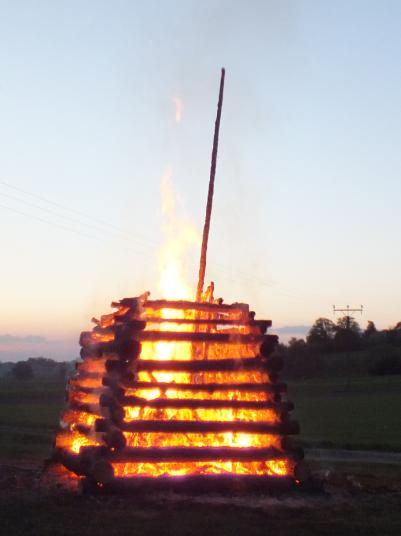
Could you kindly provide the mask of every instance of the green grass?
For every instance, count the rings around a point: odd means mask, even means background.
[[[401,408],[401,377],[362,377],[352,379],[347,387],[346,380],[332,379],[289,382],[289,397],[295,404],[294,418],[299,420],[301,427],[301,439],[306,446],[320,446],[348,448],[401,450],[401,427],[398,422]],[[53,438],[64,403],[65,382],[27,381],[4,381],[0,382],[0,459],[42,459],[48,456]]]
[[[401,409],[401,377],[393,377],[371,377],[353,378],[349,381],[341,379],[321,380],[313,380],[289,383],[289,397],[295,404],[295,411],[294,416],[299,420],[301,428],[301,439],[307,445],[317,445],[341,448],[348,448],[401,450],[401,429],[399,416]]]
[[[11,381],[1,380],[0,385],[0,459],[42,459],[49,455],[53,438],[64,402],[65,382],[33,381]]]

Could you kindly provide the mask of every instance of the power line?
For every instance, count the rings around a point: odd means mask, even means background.
[[[106,227],[113,229],[118,232],[123,234],[131,239],[142,241],[143,243],[147,245],[151,243],[157,244],[157,242],[151,239],[132,233],[110,223],[103,220],[86,214],[80,211],[71,208],[54,201],[20,188],[12,185],[4,181],[0,181],[0,184],[14,190],[37,199],[45,203],[50,204],[63,210],[77,215],[88,220],[91,220]],[[6,193],[1,195],[7,195]],[[23,200],[20,201],[24,202]]]
[[[144,248],[154,251],[154,247],[159,247],[159,243],[153,239],[131,234],[130,232],[101,219],[90,216],[80,211],[66,206],[42,196],[12,185],[4,181],[0,181],[1,185],[61,209],[86,219],[97,223],[107,228],[109,232],[118,233],[116,237],[128,241],[134,240],[140,248]],[[212,264],[217,268],[216,273],[226,272],[221,278],[230,281],[238,282],[242,281],[255,283],[258,285],[267,287],[279,293],[288,297],[301,299],[302,297],[297,290],[278,288],[274,282],[270,281],[265,281],[253,275],[242,272],[234,271],[227,267],[219,263],[213,262]],[[0,195],[17,201],[70,222],[102,233],[106,230],[94,224],[83,222],[66,215],[17,197],[1,192]],[[57,227],[65,231],[74,233],[81,236],[104,243],[103,237],[101,238],[89,234],[84,231],[78,230],[24,211],[3,205],[0,205],[3,208],[25,217],[29,217],[46,224]],[[130,248],[127,249],[132,253],[139,254],[143,254],[144,250],[140,252]]]
[[[350,313],[358,312],[363,313],[363,305],[360,306],[360,308],[350,308],[348,304],[345,308],[336,308],[334,304],[333,307],[333,314],[335,315],[336,311],[337,312],[347,313],[345,315],[347,325],[347,329],[351,328],[350,327],[350,321],[351,317]]]
[[[34,219],[38,221],[52,226],[57,227],[65,231],[72,232],[79,235],[91,240],[95,240],[103,244],[104,244],[104,240],[103,240],[98,236],[91,235],[76,229],[69,227],[63,225],[55,222],[50,221],[35,215],[4,205],[0,204],[0,208],[2,208],[26,217]],[[140,253],[130,248],[124,248],[124,251],[128,251],[137,255]]]
[[[105,230],[98,226],[88,223],[84,223],[69,216],[64,215],[59,213],[54,210],[30,202],[11,195],[0,192],[0,196],[17,201],[31,207],[50,214],[54,215],[58,218],[64,219],[68,222],[82,226],[83,225],[87,228],[91,228],[104,234]],[[128,236],[122,235],[117,235],[112,231],[106,230],[113,233],[113,235],[120,239],[131,241]],[[46,223],[53,225],[60,225],[56,222],[50,222],[46,220]],[[141,243],[137,246],[142,247],[152,247]]]

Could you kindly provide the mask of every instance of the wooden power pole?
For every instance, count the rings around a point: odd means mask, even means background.
[[[221,73],[220,86],[217,110],[217,114],[215,124],[213,144],[209,183],[205,220],[204,224],[202,241],[199,272],[198,282],[196,296],[196,301],[200,302],[202,298],[205,277],[208,241],[211,217],[213,200],[214,185],[216,170],[218,147],[220,123],[223,100],[225,73],[225,69],[222,68]]]

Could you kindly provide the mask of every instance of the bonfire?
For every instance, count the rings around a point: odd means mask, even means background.
[[[68,381],[67,406],[61,417],[60,428],[55,440],[54,458],[74,476],[80,477],[88,489],[152,490],[162,488],[200,490],[232,489],[239,486],[264,488],[294,485],[298,481],[303,453],[288,436],[298,433],[298,424],[289,417],[293,405],[285,399],[286,385],[280,382],[278,374],[283,362],[274,352],[278,337],[268,333],[271,320],[257,320],[247,304],[241,303],[226,304],[215,298],[213,282],[204,290],[207,248],[210,224],[224,83],[224,70],[222,70],[198,282],[194,301],[176,270],[166,270],[163,277],[168,289],[169,299],[152,300],[148,292],[133,298],[125,298],[112,303],[113,312],[93,320],[94,328],[80,335],[81,357],[74,376]]]

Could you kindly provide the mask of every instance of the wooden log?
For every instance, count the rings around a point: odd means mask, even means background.
[[[74,376],[74,380],[86,379],[90,379],[99,380],[101,384],[101,382],[104,376],[104,372],[91,372],[82,370],[78,368],[77,370],[77,374],[78,375]]]
[[[300,483],[304,483],[310,480],[311,478],[311,471],[306,461],[302,460],[296,466],[294,470],[294,478]]]
[[[253,334],[225,333],[191,332],[169,331],[143,331],[136,334],[137,339],[141,341],[156,342],[160,341],[181,342],[195,342],[235,344],[254,344],[262,342],[267,335]]]
[[[86,347],[82,347],[80,351],[80,355],[81,359],[85,360],[85,359],[93,357],[94,358],[101,358],[103,354],[103,348],[98,344],[90,344],[92,345]]]
[[[185,301],[159,300],[149,300],[144,303],[144,309],[150,309],[154,310],[163,309],[179,309],[187,311],[201,311],[211,313],[239,313],[248,316],[249,312],[249,305],[244,303],[222,304],[201,303],[197,302]]]
[[[279,377],[278,373],[274,372],[269,372],[268,376],[269,378],[270,383],[273,385],[277,383],[279,378]]]
[[[80,449],[80,457],[82,461],[89,466],[98,460],[103,459],[107,456],[109,451],[105,446],[92,445],[90,446],[82,446]]]
[[[70,383],[68,388],[70,392],[86,394],[92,394],[99,395],[110,393],[117,399],[123,397],[125,393],[125,389],[122,388],[115,384],[113,387],[107,387],[102,385],[101,387],[85,387],[78,384],[80,383]]]
[[[138,360],[135,365],[137,371],[166,371],[187,372],[191,373],[213,371],[257,370],[265,368],[265,361],[259,358],[248,358],[246,359],[229,359],[207,360],[165,360]],[[106,366],[107,369],[107,361]]]
[[[128,361],[124,361],[117,359],[115,360],[106,360],[105,364],[105,368],[108,374],[109,373],[113,373],[118,375],[125,374],[128,370],[132,362]]]
[[[269,357],[274,351],[274,350],[278,343],[278,336],[276,335],[266,335],[260,347],[260,353],[265,357]]]
[[[115,396],[111,393],[103,393],[99,398],[99,405],[102,407],[107,407],[112,408],[121,407],[120,403]]]
[[[281,356],[277,355],[276,356],[272,356],[264,360],[266,370],[274,372],[278,372],[282,369],[283,365],[283,359]]]
[[[88,413],[91,414],[97,414],[99,410],[98,409],[96,404],[81,403],[72,401],[68,403],[68,408],[75,411]]]
[[[131,337],[131,338],[118,339],[110,342],[94,342],[87,344],[86,338],[82,341],[84,344],[80,351],[80,355],[82,359],[89,357],[93,357],[98,358],[105,354],[116,354],[121,359],[133,360],[137,358],[141,351],[141,346],[139,342]]]
[[[143,462],[144,463],[177,461],[175,462],[196,461],[259,461],[283,459],[289,458],[275,448],[258,448],[214,447],[163,447],[159,448],[149,447],[128,447],[117,453],[108,453],[107,460],[117,463]]]
[[[129,388],[134,385],[135,379],[135,374],[130,371],[126,371],[122,374],[119,372],[118,374],[110,373],[102,377],[102,385],[109,387],[113,389],[120,387],[126,389],[124,388]]]
[[[112,424],[107,420],[105,419],[100,418],[95,420],[94,427],[95,432],[108,432],[109,430],[114,428]]]
[[[68,385],[68,392],[87,394],[98,394],[100,395],[105,389],[106,388],[102,386],[98,387],[88,387],[82,386],[78,383],[74,382],[75,383],[71,383],[69,380]]]
[[[53,453],[53,459],[63,465],[69,470],[74,473],[81,476],[86,475],[87,465],[83,463],[81,458],[79,454],[75,454],[65,449],[61,448],[56,448]]]
[[[192,433],[225,433],[223,432],[263,434],[290,435],[299,433],[299,424],[295,421],[289,421],[282,423],[275,424],[260,422],[226,421],[228,422],[218,421],[198,421],[170,420],[166,421],[150,420],[135,420],[130,422],[123,421],[121,424],[121,430],[132,432],[141,432]]]
[[[146,326],[146,320],[131,320],[131,319],[126,322],[114,324],[111,326],[105,328],[100,326],[96,326],[93,328],[93,332],[101,335],[110,336],[114,336],[117,338],[121,337],[130,336],[134,333],[144,330]]]
[[[124,449],[126,446],[126,440],[124,435],[121,431],[117,429],[113,429],[103,434],[103,439],[106,445],[111,449],[115,449],[118,451]]]
[[[294,458],[300,461],[304,458],[304,451],[299,441],[292,437],[286,436],[281,439],[281,449],[285,452],[291,453]]]
[[[209,383],[201,384],[189,383],[147,382],[133,381],[131,382],[121,382],[122,386],[127,389],[152,389],[159,388],[162,392],[170,389],[179,391],[204,392],[212,393],[216,391],[260,392],[279,393],[285,393],[287,390],[287,385],[284,383],[278,383],[274,384],[266,383]],[[103,380],[103,385],[109,386],[113,384],[113,379],[106,377]]]
[[[94,459],[99,459],[106,456],[108,449],[119,450],[124,449],[126,445],[126,440],[124,434],[116,427],[108,421],[104,420],[105,425],[102,430],[97,430],[96,427],[91,428],[85,425],[78,424],[73,427],[83,435],[90,439],[103,443],[104,446],[100,446],[81,447],[80,452],[83,461],[89,461],[93,462]],[[103,422],[102,418],[97,420],[96,422]]]
[[[111,307],[114,308],[127,307],[134,311],[139,310],[139,309],[141,305],[141,299],[138,297],[134,297],[132,298],[124,298],[118,301],[118,302],[114,301],[111,303]]]
[[[121,400],[122,406],[131,406],[157,408],[187,408],[191,409],[208,408],[216,409],[220,408],[233,409],[253,409],[255,410],[270,409],[277,411],[278,413],[291,411],[293,408],[293,404],[289,402],[285,402],[281,404],[277,404],[267,401],[250,401],[228,400],[189,399],[162,399],[158,398],[150,400],[133,396],[124,396]]]
[[[98,460],[92,466],[87,473],[87,475],[94,479],[97,483],[106,484],[111,482],[114,478],[114,470],[112,465],[108,461],[104,460]]]

